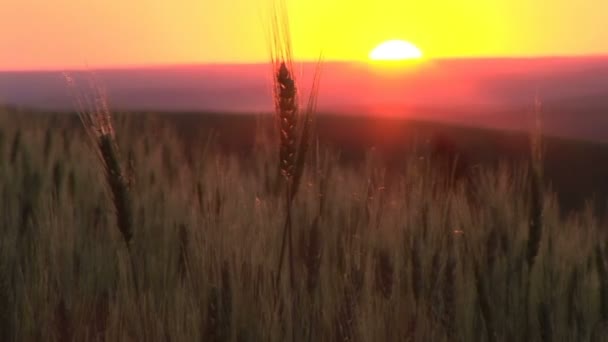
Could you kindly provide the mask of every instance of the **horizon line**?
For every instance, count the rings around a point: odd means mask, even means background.
[[[159,69],[191,67],[212,66],[253,66],[270,65],[271,61],[252,61],[248,62],[232,61],[221,62],[219,61],[212,61],[208,62],[178,62],[156,63],[101,65],[90,67],[85,66],[79,67],[74,66],[62,68],[58,67],[36,68],[0,69],[0,73],[29,73],[52,72],[121,71],[148,69]],[[515,56],[511,55],[501,56],[447,56],[434,58],[428,57],[423,57],[423,60],[430,61],[460,61],[469,60],[473,61],[490,60],[577,60],[590,59],[588,60],[608,59],[608,53],[597,54],[541,55],[529,55]],[[369,64],[369,61],[358,60],[332,59],[323,61],[324,64]],[[297,59],[293,63],[303,64],[318,63],[318,59]]]

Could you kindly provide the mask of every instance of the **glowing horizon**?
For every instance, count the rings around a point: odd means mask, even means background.
[[[150,0],[90,0],[85,3],[78,0],[29,0],[4,4],[0,16],[4,29],[0,31],[0,70],[65,69],[69,68],[212,63],[255,63],[268,62],[267,33],[271,23],[267,22],[269,1],[237,0],[217,2],[205,2],[198,0],[182,0],[178,2],[157,2]],[[337,0],[330,2],[322,0],[299,1],[287,0],[291,19],[294,55],[297,60],[315,60],[322,51],[327,61],[365,61],[371,49],[390,38],[411,42],[422,50],[426,58],[570,56],[608,55],[608,27],[604,25],[603,13],[608,12],[608,2],[555,0],[548,12],[545,1],[537,0],[459,0],[438,0],[432,3],[404,3],[399,0],[380,0],[373,2]]]

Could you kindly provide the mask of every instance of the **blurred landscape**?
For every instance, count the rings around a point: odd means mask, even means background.
[[[318,112],[344,115],[385,116],[450,123],[469,126],[528,131],[532,125],[531,114],[537,95],[543,105],[542,121],[544,134],[586,140],[608,142],[608,57],[570,57],[568,58],[430,60],[400,67],[384,69],[372,64],[327,62],[323,64],[321,89],[318,100]],[[106,88],[111,107],[117,111],[259,113],[272,111],[269,64],[242,64],[238,65],[210,65],[172,66],[94,71],[95,77]],[[27,108],[60,111],[73,110],[73,100],[68,94],[62,72],[0,72],[0,103]],[[299,84],[304,95],[310,87],[315,63],[296,64],[296,74],[302,74]]]
[[[70,72],[88,104],[80,115],[63,72],[0,72],[0,341],[494,341],[604,341],[608,333],[608,241],[606,233],[608,185],[608,58],[522,59],[437,60],[408,65],[400,69],[351,63],[324,63],[317,111],[313,117],[309,138],[281,139],[290,117],[273,115],[272,70],[269,65],[218,65],[161,67]],[[299,83],[304,104],[312,81],[314,64],[302,64]],[[295,155],[301,172],[295,196],[284,163]],[[283,156],[288,141],[298,141],[298,151]]]
[[[547,136],[547,176],[565,209],[581,208],[587,199],[594,199],[598,207],[603,206],[608,196],[608,147],[603,145],[608,141],[608,58],[598,57],[435,60],[385,68],[370,64],[329,62],[323,64],[321,90],[318,98],[317,131],[319,140],[342,152],[345,157],[363,156],[368,149],[375,148],[392,164],[396,164],[414,143],[432,145],[436,139],[446,139],[455,153],[466,159],[471,166],[495,163],[501,160],[526,161],[529,153],[529,134],[535,124],[535,99],[541,100],[540,116],[543,135]],[[91,77],[106,90],[109,104],[114,111],[137,114],[138,120],[147,120],[153,115],[177,130],[186,143],[199,136],[214,136],[219,144],[233,151],[248,151],[253,144],[259,118],[273,111],[268,64],[237,64],[233,65],[203,65],[68,71],[70,75],[86,79]],[[63,71],[35,72],[0,72],[0,101],[11,108],[50,113],[72,112],[75,108],[73,97],[68,91]],[[309,94],[315,63],[297,63],[303,99]]]
[[[467,0],[403,1],[292,0],[166,1],[142,0],[5,0],[0,7],[0,246],[0,342],[314,342],[518,342],[608,342],[608,1],[588,0]]]

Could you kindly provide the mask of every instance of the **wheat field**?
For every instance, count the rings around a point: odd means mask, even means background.
[[[372,150],[360,163],[342,163],[339,152],[316,140],[311,146],[291,210],[293,250],[283,267],[284,277],[276,276],[285,226],[286,204],[277,170],[279,150],[273,130],[260,129],[255,143],[247,153],[227,153],[203,136],[185,148],[178,132],[153,121],[133,121],[129,115],[114,116],[116,152],[129,194],[132,234],[128,245],[117,222],[115,200],[94,147],[75,114],[43,115],[4,109],[0,117],[0,341],[556,341],[603,341],[608,331],[608,263],[605,225],[591,208],[562,216],[551,188],[543,183],[541,174],[527,164],[508,163],[471,169],[467,177],[453,177],[451,164],[420,149],[404,155],[404,168],[390,174]]]

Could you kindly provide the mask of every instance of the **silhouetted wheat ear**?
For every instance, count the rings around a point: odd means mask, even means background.
[[[130,195],[127,184],[127,179],[123,176],[118,157],[118,152],[111,135],[104,135],[99,137],[98,146],[104,162],[106,177],[111,193],[113,202],[116,212],[117,225],[127,245],[131,243],[133,234],[132,225],[132,219]]]
[[[298,105],[298,100],[296,83],[291,65],[292,57],[291,40],[286,5],[284,1],[278,1],[274,3],[272,22],[272,37],[271,54],[273,69],[273,93],[277,126],[279,137],[279,168],[280,178],[285,179],[286,217],[283,232],[276,278],[277,286],[281,278],[281,273],[286,247],[288,247],[290,282],[293,289],[294,285],[291,230],[291,201],[293,197],[292,184],[295,168],[297,143]]]
[[[107,98],[101,88],[95,84],[94,80],[89,81],[92,93],[92,97],[77,93],[74,79],[68,75],[65,75],[66,81],[73,94],[81,121],[94,146],[105,173],[106,183],[109,189],[114,208],[118,228],[129,250],[133,234],[133,223],[130,193],[129,188],[129,182],[121,166],[118,147],[116,140],[110,111],[107,104]]]
[[[531,270],[539,250],[542,237],[543,223],[543,195],[542,178],[543,174],[542,161],[542,151],[540,111],[540,100],[536,97],[535,104],[535,120],[536,124],[531,136],[530,183],[529,181],[530,191],[529,224],[529,230],[527,252],[527,261],[529,270]]]
[[[276,74],[276,94],[277,110],[280,138],[280,144],[279,161],[280,171],[283,177],[290,181],[294,175],[296,158],[297,130],[296,131],[298,109],[297,98],[297,91],[295,81],[292,76],[292,73],[287,66],[285,62],[281,62]]]
[[[291,204],[297,192],[303,170],[310,141],[310,118],[316,103],[316,94],[318,86],[318,71],[315,76],[315,80],[306,112],[303,120],[299,115],[298,90],[292,66],[292,47],[286,1],[282,0],[276,0],[273,4],[271,39],[270,51],[273,70],[273,93],[279,138],[279,176],[285,180],[286,216],[283,232],[279,261],[276,278],[276,283],[280,282],[282,265],[286,247],[288,245],[288,253],[291,285],[294,289],[294,275],[292,239]]]

